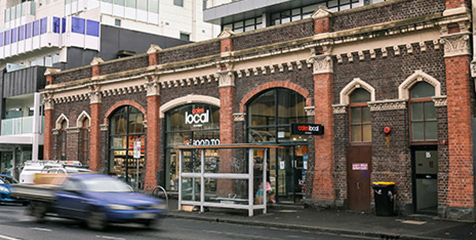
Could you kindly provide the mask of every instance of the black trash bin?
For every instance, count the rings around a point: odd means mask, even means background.
[[[373,182],[372,186],[374,193],[376,215],[381,216],[392,216],[396,215],[396,201],[395,182]]]

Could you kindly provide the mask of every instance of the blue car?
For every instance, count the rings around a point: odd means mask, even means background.
[[[23,199],[13,198],[10,195],[11,190],[11,186],[9,185],[18,183],[18,181],[9,175],[1,174],[0,175],[0,204],[1,202],[10,203],[20,203],[24,205],[28,205],[28,200]]]
[[[140,223],[150,227],[155,226],[161,218],[165,216],[166,212],[166,205],[162,200],[143,194],[134,192],[130,186],[112,176],[97,174],[75,174],[69,176],[65,181],[60,188],[56,189],[54,196],[54,201],[45,209],[40,206],[40,210],[36,209],[37,212],[43,209],[44,212],[39,214],[54,213],[60,217],[76,219],[85,221],[90,228],[97,230],[102,230],[106,228],[109,223]],[[38,217],[37,213],[33,212],[34,216]]]

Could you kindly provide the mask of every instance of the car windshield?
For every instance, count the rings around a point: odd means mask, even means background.
[[[83,180],[84,186],[85,184],[86,191],[95,192],[131,192],[133,191],[131,187],[123,182],[119,180],[112,178],[91,178]]]

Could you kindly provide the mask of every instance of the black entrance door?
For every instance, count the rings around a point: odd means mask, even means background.
[[[430,147],[425,147],[414,149],[412,150],[413,172],[413,195],[415,210],[416,213],[437,214],[438,198],[437,183],[438,163],[437,150],[435,145]]]
[[[288,146],[277,150],[276,163],[276,170],[270,175],[271,179],[275,178],[276,180],[275,186],[277,201],[281,203],[297,203],[301,202],[305,195],[305,177],[307,169],[307,159],[308,157],[306,145],[297,145],[293,146]]]

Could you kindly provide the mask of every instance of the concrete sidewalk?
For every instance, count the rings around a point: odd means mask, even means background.
[[[405,217],[401,216],[387,217],[382,217],[367,213],[354,212],[338,210],[318,210],[311,208],[294,207],[281,205],[269,205],[267,214],[262,214],[262,211],[255,211],[254,217],[248,217],[248,211],[220,208],[209,208],[205,213],[195,212],[178,211],[177,199],[170,199],[168,217],[182,218],[215,222],[221,222],[259,226],[318,232],[342,235],[348,235],[380,239],[410,239],[414,240],[463,239],[472,240],[476,239],[476,223],[458,222],[453,221],[439,220],[434,217],[424,216],[413,216]]]

